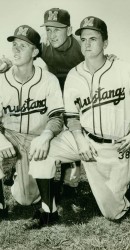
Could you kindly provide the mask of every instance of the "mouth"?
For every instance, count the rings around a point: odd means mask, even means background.
[[[51,40],[52,43],[56,43],[58,41],[56,40]]]
[[[20,59],[20,56],[17,54],[15,54],[14,57],[14,59]]]

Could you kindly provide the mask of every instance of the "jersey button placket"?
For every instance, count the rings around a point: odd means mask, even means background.
[[[20,110],[20,131],[19,132],[21,133],[22,119],[22,89],[23,85],[21,83],[20,94],[19,106]]]

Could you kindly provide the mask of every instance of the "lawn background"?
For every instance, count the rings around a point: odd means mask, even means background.
[[[108,220],[103,217],[100,212],[98,208],[88,183],[83,169],[82,168],[81,180],[77,189],[76,190],[76,194],[73,198],[68,194],[64,195],[61,201],[62,210],[59,209],[60,218],[59,223],[55,225],[50,227],[45,227],[39,230],[29,230],[25,231],[22,227],[25,222],[30,218],[39,205],[22,206],[15,202],[10,193],[10,187],[5,186],[5,193],[6,197],[9,207],[9,216],[8,220],[4,220],[0,222],[0,250],[6,249],[7,250],[49,250],[96,250],[100,249],[105,250],[130,250],[130,213],[128,213],[122,221],[116,223]]]

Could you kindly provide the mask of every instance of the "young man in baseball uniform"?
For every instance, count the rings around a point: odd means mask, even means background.
[[[130,65],[119,60],[111,62],[105,58],[104,52],[108,44],[108,33],[106,23],[98,18],[93,16],[88,16],[81,23],[80,28],[76,31],[76,35],[79,35],[81,39],[81,50],[85,58],[85,60],[72,69],[69,73],[65,82],[64,97],[65,109],[69,130],[63,132],[51,141],[50,149],[48,156],[63,162],[71,162],[75,160],[82,160],[91,188],[102,214],[107,218],[111,220],[115,220],[119,219],[128,211],[130,204],[125,195],[130,181],[130,166],[129,162],[130,156],[129,148],[130,144],[130,118],[129,114],[130,98]],[[30,173],[35,178],[44,178],[45,174],[42,165],[39,174],[37,170],[32,151],[30,154]],[[42,215],[35,217],[26,224],[26,228],[40,227],[46,224],[42,219]],[[44,162],[48,162],[48,167],[54,169],[48,157]]]
[[[13,67],[4,74],[0,74],[0,115],[2,132],[0,134],[0,155],[1,159],[0,172],[0,207],[1,215],[6,213],[4,198],[2,187],[3,170],[4,166],[3,161],[8,158],[17,157],[16,166],[16,175],[12,189],[12,193],[17,202],[23,205],[29,205],[35,201],[39,196],[39,192],[36,181],[28,174],[29,164],[29,155],[30,147],[33,151],[34,157],[41,165],[41,159],[43,159],[47,156],[51,139],[55,136],[62,130],[63,124],[62,113],[64,109],[63,106],[62,96],[58,80],[54,75],[47,71],[43,70],[39,67],[35,67],[33,63],[34,59],[39,56],[40,50],[40,35],[28,25],[22,25],[16,29],[13,36],[8,37],[7,40],[12,43],[13,61]],[[42,184],[47,189],[52,188],[51,180],[47,180]],[[47,176],[48,169],[45,165]]]

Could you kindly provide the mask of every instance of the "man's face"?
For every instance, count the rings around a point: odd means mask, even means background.
[[[23,40],[17,38],[16,37],[12,43],[13,60],[13,63],[18,66],[18,65],[20,66],[28,63],[33,60],[34,54],[34,52],[35,46]]]
[[[63,28],[51,27],[46,27],[47,37],[50,43],[54,48],[58,48],[59,47],[67,40],[68,34],[68,27]]]
[[[100,32],[94,30],[88,29],[83,29],[81,32],[81,51],[83,55],[87,58],[89,58],[98,57],[99,55],[104,53],[104,48],[108,47],[107,46],[107,41],[103,41],[102,37],[100,33]]]

